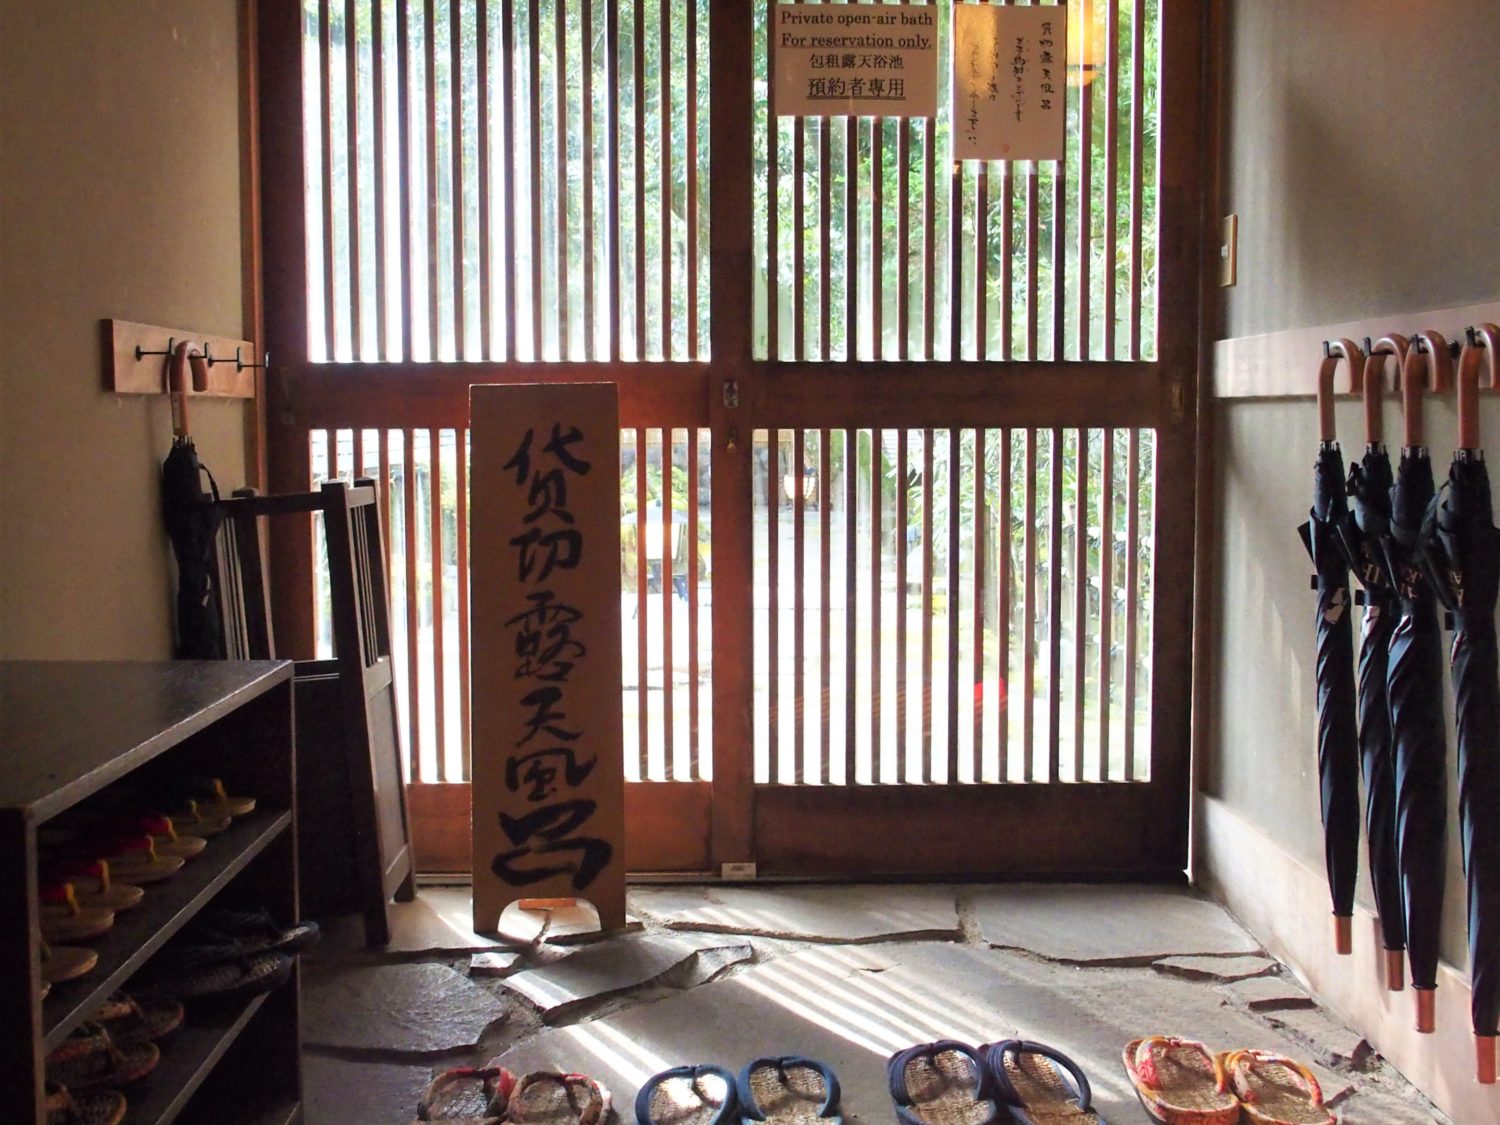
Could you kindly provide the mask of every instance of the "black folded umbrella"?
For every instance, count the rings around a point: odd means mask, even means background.
[[[1427,551],[1436,586],[1454,621],[1451,657],[1456,713],[1460,827],[1467,884],[1468,929],[1472,988],[1472,1016],[1479,1082],[1488,1084],[1496,1081],[1496,1037],[1500,1030],[1500,816],[1500,658],[1497,654],[1495,611],[1500,589],[1500,531],[1494,526],[1490,484],[1478,436],[1478,374],[1483,353],[1473,333],[1461,359],[1458,378],[1459,443],[1446,484],[1429,520]],[[1496,381],[1495,347],[1500,343],[1500,326],[1483,326],[1490,357],[1490,386]]]
[[[1333,378],[1341,355],[1349,362],[1351,374],[1360,369],[1360,352],[1351,342],[1341,341],[1337,349],[1328,349],[1319,372],[1318,397],[1321,445],[1314,467],[1314,498],[1309,520],[1298,529],[1314,565],[1314,587],[1317,593],[1315,625],[1318,726],[1317,746],[1326,865],[1338,953],[1347,954],[1352,950],[1351,924],[1358,862],[1359,805],[1358,782],[1359,768],[1354,687],[1349,560],[1345,552],[1350,520],[1342,455],[1334,434]]]
[[[1387,681],[1395,768],[1397,842],[1411,979],[1417,993],[1418,1031],[1433,1029],[1445,860],[1446,794],[1442,659],[1435,591],[1422,567],[1420,529],[1434,494],[1432,466],[1422,439],[1421,402],[1425,373],[1433,390],[1445,389],[1448,357],[1445,343],[1430,333],[1427,350],[1415,339],[1403,365],[1402,401],[1405,420],[1405,443],[1391,496],[1391,524],[1383,547],[1395,582],[1400,612],[1391,639]]]
[[[1363,388],[1366,407],[1366,449],[1361,461],[1351,463],[1347,487],[1352,503],[1352,518],[1348,526],[1347,549],[1363,591],[1364,610],[1358,668],[1358,741],[1366,794],[1365,825],[1369,870],[1384,950],[1387,988],[1397,992],[1404,987],[1405,928],[1396,841],[1396,797],[1387,683],[1390,638],[1396,622],[1397,602],[1394,583],[1381,544],[1389,533],[1392,469],[1384,441],[1381,402],[1386,355],[1395,354],[1399,363],[1407,347],[1404,337],[1387,337],[1377,343],[1366,363]]]
[[[177,566],[176,631],[175,655],[180,659],[222,659],[226,656],[215,583],[216,568],[214,542],[219,519],[215,502],[219,499],[216,484],[199,457],[189,432],[187,405],[187,367],[204,363],[201,355],[186,342],[175,347],[169,360],[169,379],[174,417],[174,441],[162,468],[161,491],[165,526],[172,543]],[[203,477],[207,475],[210,491],[203,490]]]

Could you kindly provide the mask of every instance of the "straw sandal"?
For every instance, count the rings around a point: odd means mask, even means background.
[[[127,1109],[127,1102],[123,1095],[114,1091],[102,1091],[74,1094],[64,1086],[48,1081],[44,1105],[47,1125],[121,1125]]]
[[[268,910],[236,910],[225,908],[215,908],[203,911],[196,916],[187,933],[189,944],[218,945],[236,948],[245,954],[280,952],[291,954],[300,953],[318,942],[322,933],[317,923],[308,921],[285,927],[278,925]]]
[[[41,945],[41,963],[40,967],[42,980],[48,984],[59,983],[79,978],[92,971],[97,964],[99,955],[95,950],[64,946],[53,946],[44,941]]]
[[[1172,1037],[1155,1036],[1131,1041],[1123,1051],[1124,1066],[1143,1106],[1152,1119],[1167,1125],[1233,1125],[1240,1120],[1240,1102],[1229,1089],[1222,1065],[1201,1042]]]
[[[1268,1051],[1241,1049],[1220,1055],[1220,1061],[1234,1093],[1241,1101],[1246,1119],[1259,1125],[1336,1125],[1336,1117],[1324,1107],[1322,1090],[1316,1078],[1306,1066],[1280,1054]]]
[[[232,825],[232,817],[227,814],[214,817],[206,816],[196,800],[188,799],[183,812],[173,814],[170,818],[174,828],[181,834],[188,834],[208,838],[221,834]]]
[[[178,1001],[156,998],[139,1001],[122,992],[117,992],[92,1014],[91,1021],[105,1029],[116,1043],[125,1044],[160,1039],[181,1027],[185,1015],[183,1007]]]
[[[1035,1042],[1012,1039],[991,1045],[982,1051],[999,1099],[1010,1108],[1012,1118],[1021,1125],[1052,1125],[1056,1123],[1107,1123],[1092,1107],[1090,1085],[1082,1070],[1074,1061],[1055,1049]]]
[[[87,940],[101,936],[114,925],[115,912],[105,907],[82,906],[77,899],[72,884],[65,882],[45,885],[39,889],[40,911],[39,928],[44,939],[50,941]]]
[[[290,979],[295,962],[292,957],[278,953],[247,955],[236,949],[219,947],[197,947],[171,950],[171,966],[163,965],[161,972],[139,989],[142,994],[167,999],[189,1000],[212,997],[249,996],[273,990]]]
[[[99,1086],[116,1087],[140,1080],[152,1072],[160,1062],[160,1050],[152,1042],[116,1043],[106,1030],[96,1024],[85,1023],[47,1057],[46,1076],[48,1080],[73,1090],[82,1090]]]
[[[597,1125],[607,1119],[611,1111],[611,1096],[608,1090],[594,1079],[577,1073],[530,1072],[517,1080],[507,1104],[505,1116],[512,1125]]]
[[[654,1076],[638,1092],[634,1108],[638,1125],[730,1125],[740,1120],[735,1075],[725,1068],[710,1064],[673,1067]],[[711,1084],[704,1084],[705,1078],[715,1079]]]
[[[434,1078],[417,1107],[417,1122],[441,1122],[445,1125],[498,1125],[503,1120],[507,1103],[516,1081],[514,1075],[503,1066],[450,1068]]]
[[[175,876],[186,862],[182,857],[159,855],[151,835],[137,835],[97,842],[89,849],[109,863],[112,876],[118,882],[141,884],[161,881]]]
[[[781,1056],[756,1059],[743,1068],[737,1080],[736,1093],[743,1122],[766,1121],[787,1125],[814,1125],[819,1122],[842,1122],[840,1111],[841,1090],[837,1077],[826,1064],[800,1056]]]
[[[186,798],[195,801],[199,815],[210,820],[248,815],[256,808],[256,798],[243,796],[229,796],[221,779],[216,778],[187,778],[182,783]]]
[[[983,1058],[974,1048],[951,1039],[907,1048],[888,1059],[887,1070],[890,1093],[896,1105],[898,1119],[906,1125],[986,1125],[1002,1117]]]
[[[205,837],[194,835],[180,835],[170,817],[153,815],[138,818],[126,828],[151,834],[158,856],[174,856],[186,860],[200,856],[208,844]]]
[[[145,891],[137,885],[112,881],[108,862],[100,860],[61,859],[46,863],[46,878],[52,882],[70,882],[80,905],[107,908],[117,913],[137,907],[144,898]]]

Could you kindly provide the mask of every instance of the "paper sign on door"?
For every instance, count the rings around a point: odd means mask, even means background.
[[[1067,10],[1063,5],[1021,6],[959,3],[954,6],[954,83],[953,122],[955,159],[1060,161],[1065,155],[1066,120]]]
[[[930,117],[937,113],[938,25],[935,4],[772,4],[770,33],[775,71],[774,110],[776,115]]]

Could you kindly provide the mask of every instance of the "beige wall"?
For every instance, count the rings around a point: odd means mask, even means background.
[[[155,658],[170,655],[168,554],[159,513],[156,476],[172,435],[165,397],[123,397],[102,391],[98,320],[111,317],[243,337],[241,301],[239,86],[236,0],[0,0],[0,655],[10,658]],[[243,403],[197,403],[191,419],[201,454],[225,490],[246,480]]]

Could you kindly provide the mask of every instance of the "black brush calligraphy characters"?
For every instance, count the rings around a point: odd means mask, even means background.
[[[588,754],[583,718],[568,715],[567,686],[589,656],[586,646],[573,635],[585,614],[565,601],[553,584],[578,568],[584,556],[585,536],[568,504],[568,480],[588,475],[592,466],[573,451],[584,439],[578,428],[555,422],[545,442],[535,450],[536,430],[528,429],[504,469],[515,472],[514,486],[527,492],[521,529],[508,542],[515,551],[518,581],[525,592],[524,605],[506,622],[516,655],[515,678],[535,685],[522,699],[523,711],[504,776],[508,790],[523,794],[529,808],[519,816],[501,813],[498,821],[512,849],[493,856],[490,870],[511,886],[527,886],[561,875],[570,875],[573,888],[582,892],[610,862],[614,848],[608,841],[583,834],[598,804],[577,791],[596,766],[597,756]]]

